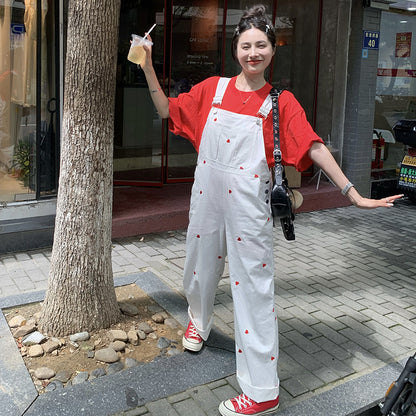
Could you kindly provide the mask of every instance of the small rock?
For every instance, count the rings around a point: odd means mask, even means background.
[[[166,320],[165,318],[164,324],[169,327],[169,328],[174,329],[178,327],[178,323],[175,319],[171,318],[167,318]]]
[[[49,339],[55,342],[60,346],[58,347],[63,347],[61,346],[65,345],[65,341],[62,339],[54,337],[50,337]]]
[[[85,331],[83,332],[81,332],[70,335],[69,340],[75,343],[77,342],[86,341],[90,338],[90,337],[89,333]]]
[[[72,381],[72,383],[73,385],[82,383],[88,380],[89,376],[89,373],[87,372],[79,372]]]
[[[171,341],[164,337],[160,337],[157,343],[157,347],[160,349],[168,348],[171,344]]]
[[[55,351],[54,349],[51,353],[52,356],[58,356],[59,354],[59,352],[57,348]]]
[[[79,348],[79,344],[76,343],[72,341],[69,341],[69,344],[75,348],[78,349]]]
[[[44,353],[44,351],[41,345],[36,344],[31,346],[30,345],[28,352],[29,356],[34,358],[42,356]]]
[[[57,372],[53,380],[54,381],[56,380],[66,384],[71,377],[73,375],[69,372],[65,370]]]
[[[125,331],[121,330],[111,330],[107,332],[107,335],[110,341],[113,341],[118,340],[126,342],[128,339],[127,333]]]
[[[124,302],[120,302],[119,304],[120,310],[121,310],[123,314],[130,316],[135,316],[139,314],[139,309],[134,305],[130,303]]]
[[[154,332],[154,330],[149,324],[145,322],[140,322],[138,326],[138,330],[140,330],[147,334]]]
[[[111,363],[119,361],[119,357],[117,353],[111,348],[106,348],[96,351],[95,355],[95,359],[102,362]]]
[[[32,318],[30,318],[26,323],[26,325],[34,325],[36,326],[37,324],[36,319]]]
[[[20,327],[13,331],[13,334],[14,338],[24,337],[25,336],[35,331],[36,330],[36,326],[33,324],[27,324]]]
[[[157,335],[155,333],[151,333],[147,335],[149,336],[148,337],[151,339],[157,339]]]
[[[91,350],[87,351],[87,358],[91,358],[91,359],[95,357],[95,352]]]
[[[148,307],[148,309],[150,312],[157,313],[161,312],[163,310],[160,305],[156,304],[150,304]]]
[[[41,345],[45,353],[50,353],[58,349],[59,348],[59,344],[56,342],[50,339]]]
[[[106,374],[106,370],[103,368],[98,368],[92,371],[90,376],[90,380],[93,379],[107,375]]]
[[[139,329],[139,330],[136,331],[138,336],[140,340],[145,340],[146,338],[146,333],[143,331]]]
[[[33,316],[34,319],[36,323],[38,323],[40,318],[42,314],[42,312],[38,311],[40,312],[36,312]]]
[[[61,389],[64,387],[62,382],[61,382],[58,380],[53,380],[46,386],[45,391],[48,392],[56,390]]]
[[[91,351],[95,349],[95,346],[92,345],[88,343],[84,342],[82,342],[82,344],[80,346],[80,350],[86,352]]]
[[[133,330],[131,330],[127,332],[128,337],[128,341],[133,345],[138,345],[139,343],[139,338],[137,332]]]
[[[175,348],[170,348],[167,353],[168,356],[173,356],[181,354],[181,351]]]
[[[152,316],[152,320],[157,323],[162,324],[164,323],[165,319],[162,315],[161,313],[157,313],[159,314],[155,314]]]
[[[14,317],[8,323],[10,328],[15,328],[20,327],[26,324],[26,318],[20,315],[18,315]]]
[[[94,346],[96,347],[100,345],[102,341],[100,338],[94,341]]]
[[[39,344],[46,339],[46,337],[38,331],[31,332],[28,336],[23,339],[22,344],[26,346],[35,345],[35,344]]]
[[[123,370],[124,366],[122,362],[114,362],[116,363],[109,364],[107,367],[107,373],[108,375],[113,374],[122,370]]]
[[[41,368],[37,368],[34,372],[34,376],[38,379],[41,380],[50,379],[55,376],[55,371],[47,367],[39,367]]]
[[[129,357],[128,356],[125,360],[125,368],[131,368],[140,365],[140,362],[137,360],[133,358]]]
[[[115,341],[114,341],[109,344],[109,348],[111,348],[115,351],[124,351],[126,347],[126,343],[122,341],[118,340],[117,340]]]
[[[183,330],[178,330],[177,333],[178,336],[181,337],[185,334],[184,333]]]

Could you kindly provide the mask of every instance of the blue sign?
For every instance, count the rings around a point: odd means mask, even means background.
[[[25,33],[25,28],[24,24],[16,23],[11,23],[11,33],[13,34],[20,35]]]
[[[363,48],[368,49],[379,49],[379,44],[380,32],[378,31],[363,31]]]

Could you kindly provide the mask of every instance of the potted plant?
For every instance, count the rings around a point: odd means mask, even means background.
[[[32,147],[30,141],[27,139],[23,139],[16,144],[15,149],[13,160],[13,166],[17,175],[17,178],[22,181],[25,187],[29,186],[30,170],[30,162]]]

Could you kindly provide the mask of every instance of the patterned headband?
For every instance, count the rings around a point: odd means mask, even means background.
[[[273,30],[271,26],[268,24],[266,24],[266,34],[268,34],[268,32]],[[235,29],[235,35],[238,36],[240,35],[239,26],[237,25]]]

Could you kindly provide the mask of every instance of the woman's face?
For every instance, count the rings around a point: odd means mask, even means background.
[[[236,54],[238,60],[244,72],[251,74],[263,73],[270,63],[275,51],[266,34],[266,33],[256,28],[253,27],[245,31],[239,37],[237,45]]]

